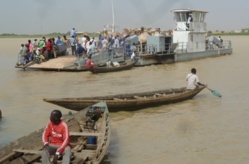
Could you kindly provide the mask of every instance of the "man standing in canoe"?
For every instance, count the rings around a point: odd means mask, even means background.
[[[50,155],[54,155],[53,162],[53,163],[57,163],[58,158],[59,154],[63,156],[63,160],[62,163],[65,164],[69,164],[70,162],[71,149],[69,143],[69,129],[67,125],[64,121],[61,120],[62,115],[60,111],[58,110],[53,110],[51,113],[50,117],[50,121],[44,131],[43,134],[42,138],[44,146],[43,145],[42,162],[44,164],[50,164]]]
[[[200,83],[198,76],[196,75],[196,71],[197,72],[195,68],[192,68],[191,71],[191,73],[187,74],[186,78],[187,82],[187,89],[193,90],[194,89],[199,85],[205,86],[204,84]]]
[[[91,67],[95,68],[95,66],[91,58],[91,55],[90,55],[87,60],[85,67],[87,68],[91,68]]]

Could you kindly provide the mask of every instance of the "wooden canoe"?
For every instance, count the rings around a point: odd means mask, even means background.
[[[203,90],[206,87],[200,86],[193,90],[186,90],[186,87],[182,88],[162,90],[148,92],[138,93],[123,94],[106,96],[93,97],[89,97],[67,98],[48,98],[42,99],[46,102],[52,103],[62,107],[77,111],[82,109],[82,107],[90,106],[91,105],[101,100],[107,101],[106,102],[110,111],[125,110],[134,110],[149,107],[162,105],[172,103],[174,103],[190,99]]]
[[[92,67],[88,70],[95,74],[98,73],[102,73],[113,72],[125,70],[131,69],[135,64],[137,62],[133,61],[129,60],[130,61],[126,61],[122,63],[120,63],[120,66],[116,67],[112,67],[102,66]]]
[[[110,121],[109,112],[105,102],[103,101],[88,107],[85,109],[80,111],[75,114],[70,113],[63,116],[63,120],[68,124],[70,131],[70,141],[72,148],[71,163],[84,163],[99,164],[105,155],[110,142],[111,131],[110,126]],[[41,163],[42,143],[42,134],[44,129],[40,129],[9,144],[5,146],[0,148],[0,164],[16,164],[37,163]],[[93,120],[93,115],[97,116],[101,116],[95,123]]]

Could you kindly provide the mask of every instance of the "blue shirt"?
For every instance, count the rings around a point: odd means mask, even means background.
[[[78,54],[82,54],[85,50],[79,43],[77,46],[76,53]]]
[[[58,44],[62,44],[62,41],[59,39],[58,38],[56,42],[57,46]]]
[[[73,28],[70,32],[70,36],[73,37],[74,36],[75,38],[76,34],[76,32]]]

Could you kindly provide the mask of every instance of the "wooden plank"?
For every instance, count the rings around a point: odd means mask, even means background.
[[[147,99],[147,97],[134,96],[132,96],[136,99]]]
[[[74,150],[78,152],[82,151],[82,150],[85,146],[86,145],[88,140],[86,139],[82,141],[83,142],[77,143],[79,144],[74,147],[73,146],[73,150]]]
[[[40,159],[41,158],[41,154],[37,155],[38,154],[26,154],[20,157],[20,158],[24,159],[24,160],[29,162],[27,163],[32,163]]]
[[[92,133],[78,132],[70,132],[70,136],[99,136],[102,134],[100,133]]]
[[[79,148],[78,146],[76,150],[78,152],[82,151],[83,147],[84,149],[85,144],[81,144],[80,146],[79,144]]]
[[[86,149],[95,150],[96,150],[97,146],[98,145],[92,144],[86,144]]]
[[[164,94],[156,93],[154,94],[157,96],[162,96]]]
[[[34,154],[41,155],[42,151],[37,150],[33,150],[19,149],[13,149],[14,152],[17,152],[29,154]]]
[[[84,149],[80,152],[77,152],[73,151],[73,152],[76,157],[79,156],[83,158],[86,157],[90,157],[94,155],[95,153],[96,155],[96,150],[91,150],[87,149],[89,150]]]
[[[16,154],[16,152],[11,152],[11,153],[7,155],[0,159],[0,163],[2,163],[10,158]]]
[[[123,99],[115,98],[112,99],[114,100],[123,101]]]

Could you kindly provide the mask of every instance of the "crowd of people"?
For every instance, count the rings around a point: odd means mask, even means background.
[[[66,36],[65,34],[61,40],[61,37],[59,35],[57,39],[53,38],[46,39],[46,37],[42,37],[39,41],[36,39],[35,38],[32,42],[30,38],[27,43],[23,44],[21,44],[20,50],[18,54],[18,57],[17,66],[25,65],[30,62],[33,61],[37,62],[38,63],[46,61],[50,59],[55,58],[58,56],[58,45],[63,44],[67,44],[68,40]]]
[[[115,36],[112,33],[108,36],[104,36],[100,34],[96,42],[94,37],[90,38],[88,35],[84,34],[81,36],[77,34],[77,33],[74,27],[69,33],[69,39],[65,34],[63,37],[59,36],[55,39],[53,38],[46,39],[46,37],[42,37],[39,41],[36,39],[33,40],[29,39],[27,43],[21,44],[20,50],[18,54],[18,60],[16,66],[24,66],[30,62],[34,62],[39,63],[46,61],[50,59],[58,57],[58,45],[66,44],[66,47],[71,49],[71,54],[76,57],[75,63],[80,67],[80,62],[81,64],[83,59],[88,59],[97,52],[105,51],[106,49],[115,48],[121,48],[125,46],[125,41],[128,36],[123,37]],[[136,49],[135,45],[131,45],[131,51],[132,57],[131,55],[132,60],[135,60],[135,53]]]
[[[77,35],[75,28],[72,28],[71,32],[70,30],[70,38],[71,54],[76,56],[75,64],[76,64],[80,67],[81,60],[85,59],[92,60],[91,57],[97,52],[105,51],[106,49],[115,48],[123,48],[125,44],[125,41],[128,36],[123,37],[115,36],[111,34],[108,36],[104,36],[100,34],[97,40],[96,41],[94,37],[90,38],[88,35],[84,34],[81,36]],[[135,44],[132,44],[130,50],[132,55],[131,58],[132,60],[136,60],[135,56],[136,48]]]

